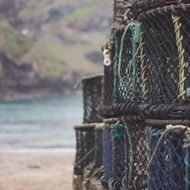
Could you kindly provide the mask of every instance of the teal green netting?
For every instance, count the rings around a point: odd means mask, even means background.
[[[141,28],[140,24],[136,23],[131,23],[126,26],[126,27],[123,32],[121,31],[117,32],[115,36],[115,63],[114,68],[115,74],[115,95],[116,101],[123,102],[127,102],[133,100],[140,99],[138,98],[142,96],[141,94],[141,90],[140,86],[141,82],[140,75],[140,46]]]

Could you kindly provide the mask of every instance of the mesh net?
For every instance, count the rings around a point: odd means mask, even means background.
[[[144,124],[136,123],[138,124],[132,124],[128,123],[126,127],[127,135],[127,144],[126,149],[127,147],[126,164],[125,183],[125,187],[127,187],[127,189],[135,189],[140,190],[144,189],[145,190],[147,187],[147,167],[148,159],[147,142],[148,144],[147,132]]]
[[[147,187],[151,190],[162,190],[169,189],[167,190],[180,189],[185,189],[185,161],[184,163],[185,157],[185,150],[183,147],[183,136],[182,134],[170,133],[164,139],[159,147],[159,149],[154,158],[152,162],[148,178],[149,182],[149,187]],[[149,155],[151,156],[160,137],[163,130],[157,129],[151,129],[149,135]]]
[[[146,53],[147,58],[149,67],[149,71],[150,76],[148,78],[148,99],[152,100],[152,102],[165,102],[170,103],[177,99],[178,91],[178,75],[179,71],[178,66],[178,54],[176,45],[175,34],[175,30],[172,21],[171,15],[167,14],[161,15],[156,14],[150,17],[144,17],[140,19],[142,23],[144,34],[145,45]]]
[[[102,105],[102,100],[103,90],[102,92],[103,86],[103,76],[101,75],[102,76],[97,76],[89,78],[86,78],[82,80],[83,88],[83,94],[84,112],[84,123],[90,123],[101,122],[102,120],[102,118],[99,113],[100,109]]]
[[[74,174],[77,175],[83,175],[84,170],[86,166],[93,162],[94,158],[95,146],[94,128],[92,127],[82,128],[84,127],[77,127],[76,129],[75,127],[76,135],[76,139],[77,143],[76,148],[76,154],[75,163]]]
[[[158,7],[152,6],[156,9],[151,9],[151,4],[146,3],[142,1],[146,6],[141,8],[140,7],[140,1],[136,1],[136,7],[139,7],[135,9],[138,13],[137,19],[141,24],[143,32],[143,36],[145,44],[144,47],[144,52],[146,59],[146,63],[148,66],[148,71],[147,71],[149,75],[147,83],[148,87],[148,99],[155,103],[170,103],[174,102],[178,100],[185,100],[186,88],[190,87],[189,86],[188,72],[189,66],[187,63],[189,62],[189,47],[188,45],[190,40],[189,27],[190,22],[189,18],[189,14],[187,10],[188,5],[183,4],[173,5],[162,4],[162,7]]]
[[[114,67],[115,73],[115,93],[116,101],[119,102],[128,102],[133,100],[134,101],[140,99],[142,95],[141,94],[141,89],[140,82],[141,84],[140,76],[141,72],[140,61],[140,38],[141,32],[140,25],[135,23],[131,23],[130,22],[124,30],[125,31],[120,31],[116,33],[115,40],[116,45],[115,50],[115,69]]]

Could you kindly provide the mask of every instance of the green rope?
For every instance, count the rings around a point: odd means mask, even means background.
[[[115,73],[120,85],[119,90],[119,92],[121,96],[125,96],[125,94],[122,94],[122,90],[124,90],[129,93],[123,98],[129,101],[134,97],[134,93],[132,92],[140,92],[139,87],[140,78],[136,76],[138,73],[138,63],[140,48],[141,29],[141,25],[138,23],[129,23],[126,27],[123,33],[120,44],[120,48],[118,48],[118,43],[116,40],[116,54],[115,65],[116,73]],[[128,63],[126,71],[125,76],[121,76],[122,56],[124,50],[124,46],[125,40],[128,36],[127,35],[129,31],[130,30],[132,35],[130,40],[131,40],[132,49],[131,54],[132,54],[132,58]]]

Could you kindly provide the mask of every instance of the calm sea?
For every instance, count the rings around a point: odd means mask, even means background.
[[[75,136],[73,128],[75,124],[81,123],[82,119],[82,98],[80,94],[78,95],[72,95],[68,96],[64,95],[46,97],[33,99],[29,100],[9,102],[0,102],[0,149],[29,149],[27,148],[36,149],[53,148],[57,149],[62,148],[75,148]]]

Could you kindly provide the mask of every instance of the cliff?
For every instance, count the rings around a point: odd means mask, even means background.
[[[15,97],[21,97],[39,95],[46,95],[50,93],[66,93],[71,92],[74,84],[82,75],[94,74],[102,71],[102,56],[100,51],[100,47],[104,42],[108,33],[111,22],[112,5],[109,1],[93,0],[83,0],[79,1],[73,0],[68,1],[62,0],[43,0],[39,1],[35,0],[0,0],[0,77],[0,99],[11,99]]]

